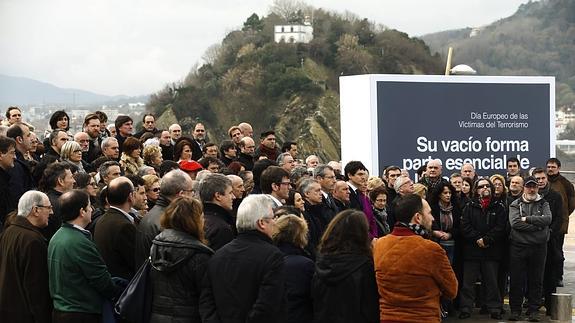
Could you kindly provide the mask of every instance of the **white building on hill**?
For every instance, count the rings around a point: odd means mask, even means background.
[[[313,38],[313,28],[309,22],[305,22],[301,25],[274,25],[274,41],[277,43],[283,42],[290,43],[309,43]]]

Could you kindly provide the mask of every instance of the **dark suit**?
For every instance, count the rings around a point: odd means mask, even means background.
[[[348,183],[350,194],[350,199],[349,208],[358,210],[363,211],[363,206],[362,204],[359,196],[360,192],[356,190],[354,190]]]
[[[94,239],[99,251],[107,266],[110,273],[113,277],[121,277],[130,280],[135,273],[136,270],[134,262],[135,249],[136,227],[125,215],[116,209],[110,208],[106,212],[97,223],[94,233]]]

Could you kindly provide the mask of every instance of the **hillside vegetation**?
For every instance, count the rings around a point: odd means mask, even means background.
[[[151,96],[148,106],[158,114],[167,113],[163,120],[178,120],[185,131],[198,121],[205,123],[210,140],[218,142],[226,138],[228,128],[243,121],[251,122],[256,137],[262,130],[275,129],[279,141],[296,140],[303,156],[313,153],[318,154],[324,161],[340,158],[339,84],[338,76],[371,73],[423,74],[440,74],[444,68],[439,54],[433,55],[423,41],[396,30],[390,30],[349,13],[339,14],[302,5],[290,9],[281,6],[281,2],[277,2],[269,15],[259,18],[255,13],[246,19],[241,30],[232,31],[220,43],[207,49],[204,58],[205,63],[193,69],[183,81],[168,86]],[[308,44],[273,43],[273,25],[304,22],[304,15],[313,17],[314,39]]]
[[[520,6],[516,13],[510,17],[498,21],[487,26],[482,27],[478,35],[470,38],[471,28],[448,31],[427,35],[422,37],[434,52],[438,52],[445,56],[450,45],[455,49],[453,59],[455,64],[468,64],[478,71],[479,75],[533,75],[556,76],[557,107],[563,109],[575,106],[575,0],[542,0],[529,2]]]

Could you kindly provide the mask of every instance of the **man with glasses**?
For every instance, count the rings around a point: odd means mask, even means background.
[[[261,175],[260,180],[260,187],[263,194],[267,194],[271,199],[275,205],[274,208],[282,206],[285,202],[285,201],[289,196],[289,191],[291,187],[291,183],[290,179],[289,174],[286,170],[278,166],[270,166],[265,169]]]
[[[31,190],[22,195],[18,203],[18,214],[0,237],[0,316],[4,322],[49,322],[52,312],[52,301],[49,293],[47,255],[47,241],[39,230],[47,226],[49,217],[52,212],[50,201],[47,195],[39,191]]]
[[[547,252],[547,243],[550,233],[550,226],[552,222],[552,216],[549,203],[538,194],[539,188],[535,177],[531,176],[525,179],[523,195],[509,206],[509,221],[511,225],[510,244],[510,284],[509,303],[511,311],[509,321],[517,321],[521,319],[521,310],[524,296],[528,298],[528,309],[527,313],[530,321],[539,321],[539,316],[538,312],[542,295],[543,277]],[[527,280],[527,289],[524,288]],[[524,295],[526,290],[528,295]]]
[[[244,199],[239,208],[236,221],[237,225],[238,235],[234,240],[216,251],[208,263],[205,279],[206,283],[200,301],[200,314],[203,322],[215,322],[223,318],[228,322],[277,322],[282,321],[284,308],[284,255],[272,242],[272,235],[275,230],[275,223],[271,200],[266,195],[250,195]]]
[[[291,154],[288,152],[284,152],[279,155],[276,161],[278,165],[289,173],[296,167],[295,161]]]

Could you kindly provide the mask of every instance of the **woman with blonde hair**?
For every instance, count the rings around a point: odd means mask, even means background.
[[[162,151],[160,147],[155,145],[147,145],[143,150],[142,154],[144,162],[144,164],[153,167],[156,171],[156,173],[159,173],[161,163],[163,162]]]
[[[155,175],[145,175],[141,177],[144,181],[144,184],[146,193],[148,206],[148,210],[151,210],[153,206],[155,206],[156,202],[160,195],[160,178]]]
[[[307,237],[308,229],[306,221],[297,215],[290,214],[279,217],[276,221],[276,231],[273,236],[274,242],[277,246],[284,254],[284,269],[286,273],[290,273],[285,278],[286,312],[286,323],[300,323],[312,322],[313,314],[313,310],[311,298],[311,282],[314,271],[314,264],[307,253],[304,248],[307,244]]]
[[[72,165],[76,168],[78,172],[82,173],[86,173],[83,163],[82,156],[82,150],[80,144],[74,141],[67,141],[62,147],[60,151],[60,156],[62,161],[68,163]]]
[[[172,201],[160,218],[160,224],[163,231],[154,238],[150,252],[150,262],[152,266],[150,276],[153,291],[150,322],[201,322],[199,311],[199,299],[207,263],[213,252],[206,244],[204,229],[203,208],[200,201],[186,197],[178,197]]]

